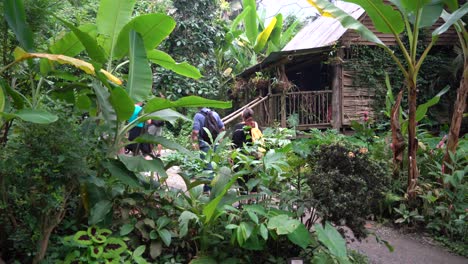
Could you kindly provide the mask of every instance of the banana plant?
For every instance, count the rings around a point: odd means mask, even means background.
[[[243,10],[233,21],[229,31],[226,36],[225,45],[223,49],[226,55],[230,56],[236,60],[238,65],[233,73],[237,73],[250,66],[258,63],[257,58],[259,55],[266,56],[275,51],[279,51],[291,37],[295,29],[300,21],[295,21],[283,33],[283,18],[281,13],[272,18],[270,22],[265,25],[265,20],[258,14],[255,0],[243,0]]]
[[[409,111],[408,130],[408,180],[407,193],[411,199],[415,197],[415,190],[419,174],[416,157],[417,149],[416,128],[417,96],[417,76],[423,62],[440,35],[456,22],[452,20],[447,21],[441,26],[433,32],[431,41],[426,47],[422,54],[418,57],[417,48],[420,30],[433,25],[441,15],[445,3],[452,1],[448,0],[390,0],[398,9],[394,9],[391,5],[385,3],[381,0],[346,0],[344,1],[359,5],[365,10],[371,19],[377,31],[384,33],[392,34],[395,38],[398,47],[402,52],[404,59],[402,60],[396,57],[391,48],[387,46],[371,31],[358,21],[336,6],[324,0],[306,0],[317,9],[320,14],[336,19],[346,28],[355,30],[365,39],[376,44],[384,49],[395,62],[403,75],[406,81],[408,96]],[[400,33],[407,32],[409,43],[409,49],[404,45]],[[468,10],[463,9],[460,13],[462,16],[466,14]]]
[[[446,21],[456,21],[453,25],[457,33],[459,40],[459,42],[463,52],[464,64],[462,76],[459,87],[457,91],[457,98],[455,104],[448,136],[446,152],[444,156],[444,162],[450,164],[452,163],[451,154],[455,154],[458,144],[458,139],[459,137],[461,124],[464,117],[464,112],[466,108],[466,102],[468,94],[468,86],[467,82],[468,74],[468,33],[464,23],[461,18],[466,14],[466,9],[468,9],[468,3],[466,3],[460,7],[458,1],[454,0],[451,0],[446,3],[451,14],[444,11],[442,18]],[[445,172],[450,174],[450,168]],[[446,28],[442,28],[439,30],[446,30]]]

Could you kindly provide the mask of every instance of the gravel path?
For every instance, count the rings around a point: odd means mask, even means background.
[[[394,252],[391,252],[382,244],[377,243],[374,236],[370,236],[361,242],[356,241],[348,243],[348,248],[353,249],[367,256],[370,264],[458,264],[468,264],[468,258],[455,255],[451,253],[429,237],[417,233],[405,234],[395,229],[379,225],[373,222],[369,222],[365,227],[374,232],[381,238],[388,241],[394,248]]]

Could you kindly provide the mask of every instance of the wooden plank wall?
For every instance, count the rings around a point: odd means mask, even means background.
[[[362,121],[364,113],[367,112],[369,116],[374,119],[375,115],[373,107],[375,92],[365,87],[360,87],[353,83],[353,77],[356,73],[352,71],[347,70],[343,70],[343,74],[342,78],[343,80],[342,103],[342,115],[343,125],[350,125],[352,120]]]
[[[388,46],[398,45],[397,44],[392,34],[384,34],[377,31],[374,26],[372,21],[368,15],[366,13],[358,20],[362,23],[367,27]],[[366,45],[375,45],[374,43],[364,40],[353,30],[348,30],[340,39],[343,45],[348,46],[357,44]],[[451,46],[456,44],[459,42],[456,30],[451,26],[445,33],[441,35],[435,45],[442,46]],[[431,28],[426,29],[427,32],[425,36],[426,38],[426,43],[430,43],[431,39],[431,33],[445,22],[440,18]]]

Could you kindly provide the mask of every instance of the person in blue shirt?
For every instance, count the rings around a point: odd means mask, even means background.
[[[208,108],[202,108],[199,112],[195,114],[193,122],[192,134],[191,136],[192,142],[192,146],[194,150],[200,150],[206,153],[209,150],[210,144],[202,139],[201,139],[200,135],[200,131],[203,129],[205,121],[205,115],[209,112],[211,111],[217,123],[218,127],[220,131],[224,131],[225,129],[224,124],[221,119],[218,113]]]
[[[192,146],[194,150],[200,150],[206,154],[210,148],[210,144],[202,139],[199,132],[203,129],[205,122],[206,115],[211,111],[216,122],[218,126],[220,132],[225,130],[224,124],[221,119],[218,113],[208,108],[202,108],[199,112],[195,114],[193,122],[192,134],[191,135],[192,142]],[[207,185],[204,185],[203,190],[205,193],[211,190],[211,187]],[[212,165],[208,164],[205,170],[212,171]],[[205,158],[205,154],[200,154],[200,158],[203,159]],[[210,176],[209,179],[213,179],[213,176]],[[215,147],[217,146],[212,146]]]
[[[151,148],[150,144],[146,143],[134,143],[126,146],[126,149],[131,151],[135,154],[137,154],[139,149],[145,156],[150,155],[151,155]],[[144,122],[141,122],[137,124],[129,131],[129,136],[127,140],[132,141],[136,138],[144,133]],[[142,102],[139,102],[135,104],[134,112],[128,121],[129,123],[132,122],[137,119],[139,115],[142,110]]]

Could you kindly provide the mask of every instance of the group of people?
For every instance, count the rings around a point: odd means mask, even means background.
[[[142,122],[138,123],[129,131],[128,140],[132,141],[141,135],[145,133],[155,136],[162,136],[162,130],[164,125],[164,121],[160,120],[149,120],[145,122],[147,123]],[[156,158],[161,156],[162,146],[158,143],[156,152],[154,154],[153,145],[148,143],[133,143],[126,146],[125,148],[127,152],[131,151],[132,153],[136,153],[141,152],[145,157],[149,157]],[[142,109],[142,102],[138,102],[135,106],[134,111],[132,115],[128,121],[129,123],[135,121],[138,117]]]

